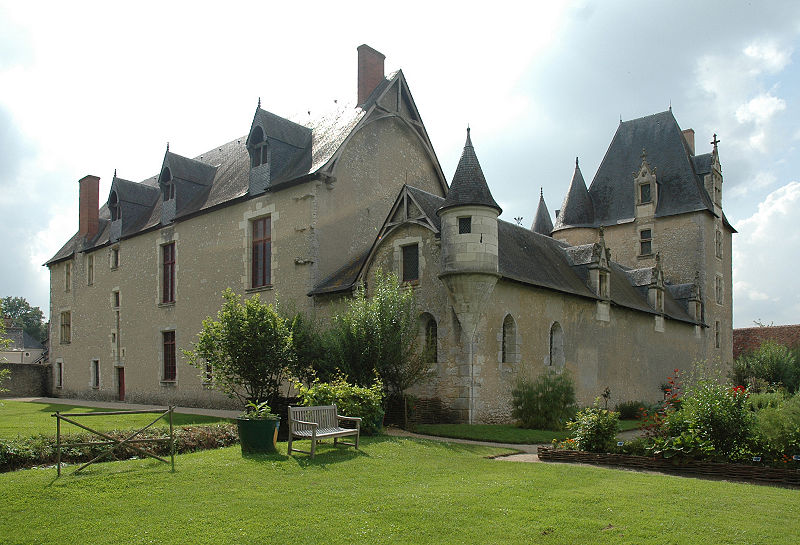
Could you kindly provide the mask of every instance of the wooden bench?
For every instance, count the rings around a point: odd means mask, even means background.
[[[341,444],[353,446],[358,450],[361,418],[357,417],[338,416],[336,405],[328,405],[330,406],[288,407],[288,423],[289,427],[288,446],[288,456],[294,451],[309,454],[313,458],[316,451],[316,443],[318,439],[333,438],[336,445],[339,437],[355,436],[355,442],[351,443],[342,441]],[[311,439],[311,452],[304,451],[291,447],[294,438],[301,439]],[[341,421],[355,422],[356,428],[344,428],[339,425]]]

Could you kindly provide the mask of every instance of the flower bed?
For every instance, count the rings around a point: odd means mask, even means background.
[[[668,459],[652,457],[607,453],[595,453],[580,451],[556,449],[548,447],[538,447],[538,458],[543,461],[581,463],[612,466],[644,470],[671,472],[738,480],[743,480],[796,486],[800,486],[800,470],[753,466],[740,464],[722,463],[685,459],[672,458]]]

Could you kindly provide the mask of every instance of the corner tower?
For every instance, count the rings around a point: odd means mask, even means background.
[[[499,278],[498,265],[498,217],[502,210],[492,197],[472,144],[468,128],[466,143],[445,201],[437,213],[441,220],[442,271],[439,276],[447,290],[451,305],[461,327],[462,341],[468,344],[468,373],[463,373],[461,400],[457,408],[465,412],[470,424],[474,421],[476,396],[475,391],[479,362],[474,361],[474,347],[477,327],[487,302]]]

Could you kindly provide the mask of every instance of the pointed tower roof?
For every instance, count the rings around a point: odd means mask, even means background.
[[[537,233],[549,236],[551,236],[553,230],[553,226],[550,215],[543,197],[543,191],[540,187],[540,197],[534,221],[531,227],[531,230]]]
[[[585,226],[593,226],[594,222],[594,207],[588,191],[578,163],[578,159],[576,156],[576,161],[575,168],[568,192],[562,204],[561,210],[556,220],[554,230],[557,230],[570,227]]]
[[[472,145],[469,128],[467,128],[467,136],[465,146],[444,203],[437,213],[452,207],[468,205],[478,205],[490,207],[496,209],[499,215],[502,210],[492,196]]]

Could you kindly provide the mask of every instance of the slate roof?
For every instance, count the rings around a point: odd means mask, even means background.
[[[472,205],[480,205],[495,208],[499,214],[502,210],[492,196],[471,142],[470,130],[468,127],[466,142],[446,198],[439,211],[457,206]]]
[[[552,234],[553,228],[553,224],[543,196],[543,193],[540,189],[540,198],[534,220],[531,226],[531,230],[535,232],[549,236]]]
[[[533,286],[596,300],[600,298],[588,288],[588,269],[592,256],[593,244],[570,246],[551,237],[502,220],[498,220],[498,242],[499,272],[502,278]],[[611,288],[611,302],[618,306],[653,314],[657,313],[648,305],[646,287],[642,293],[631,282],[626,269],[612,261],[610,266]],[[374,248],[382,241],[378,238],[371,249],[356,257],[314,288],[308,295],[328,294],[347,291],[355,285],[361,275]],[[429,219],[440,229],[439,217],[435,212],[442,209],[446,199],[409,186],[405,187]],[[665,293],[665,313],[669,318],[690,323],[695,323],[680,304],[674,301],[670,293]]]
[[[576,157],[576,164],[572,179],[567,193],[564,199],[553,230],[558,230],[565,227],[594,226],[594,219],[595,217],[593,205],[578,163],[578,159]]]
[[[655,216],[660,217],[700,210],[713,211],[713,204],[704,188],[702,181],[696,173],[681,130],[671,110],[620,123],[610,145],[589,189],[594,207],[596,222],[606,225],[634,218],[635,197],[633,179],[634,173],[639,171],[642,163],[642,151],[646,150],[646,158],[651,167],[655,168],[658,187],[658,202]],[[705,158],[697,160],[705,164]]]
[[[355,107],[354,103],[341,103],[326,111],[298,117],[303,119],[297,122],[287,120],[258,108],[255,117],[265,122],[278,137],[289,141],[292,148],[305,137],[305,148],[294,150],[288,159],[273,155],[272,160],[278,164],[283,158],[286,165],[283,172],[275,173],[270,188],[275,190],[304,176],[324,171],[336,152],[364,117],[366,110],[374,101],[377,94],[373,95],[363,108]],[[164,163],[168,162],[173,176],[202,186],[176,212],[175,219],[179,220],[248,196],[250,161],[245,135],[208,151],[192,159],[167,151]],[[123,226],[122,238],[128,237],[161,226],[161,201],[159,194],[158,174],[136,184],[116,177],[128,202],[146,201],[149,195],[155,195],[150,207],[136,216],[135,220]],[[110,215],[107,202],[100,208],[100,231],[94,239],[87,241],[76,233],[45,265],[49,265],[68,258],[75,253],[109,244]],[[307,153],[306,159],[295,157]],[[386,81],[378,87],[385,88]],[[138,190],[129,186],[139,186]],[[396,77],[397,72],[389,77]]]

